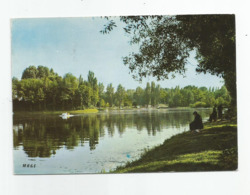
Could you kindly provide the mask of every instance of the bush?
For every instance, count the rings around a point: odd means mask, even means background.
[[[95,109],[95,106],[91,105],[90,104],[89,109]]]
[[[205,102],[201,102],[199,101],[197,102],[193,103],[195,104],[190,104],[190,107],[196,108],[199,107],[208,107],[208,106]]]

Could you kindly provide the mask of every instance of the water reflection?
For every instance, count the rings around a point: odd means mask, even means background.
[[[52,155],[56,155],[57,150],[63,147],[68,150],[72,150],[77,146],[88,147],[92,150],[95,150],[101,138],[107,134],[112,138],[117,133],[121,136],[129,129],[140,131],[146,130],[149,136],[154,136],[158,132],[171,127],[178,128],[185,126],[191,121],[193,120],[192,110],[142,110],[138,111],[115,111],[107,113],[103,113],[86,115],[78,115],[66,120],[54,115],[19,116],[14,115],[13,137],[14,149],[18,150],[19,146],[23,146],[23,149],[28,156],[29,157],[51,157]],[[208,116],[209,110],[203,110],[199,112],[203,117],[203,118]]]

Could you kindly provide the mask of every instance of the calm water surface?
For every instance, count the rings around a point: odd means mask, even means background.
[[[145,148],[151,148],[164,142],[164,140],[189,129],[189,124],[193,119],[193,109],[163,109],[155,110],[139,109],[141,110],[121,111],[114,111],[92,114],[76,115],[68,119],[63,119],[57,115],[35,115],[19,116],[14,114],[13,122],[14,164],[14,170],[15,174],[57,174],[80,173],[98,173],[111,170],[132,160],[138,159],[143,152]],[[204,120],[207,120],[211,109],[195,109],[200,113]]]

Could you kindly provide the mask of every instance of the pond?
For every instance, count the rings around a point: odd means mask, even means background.
[[[136,110],[126,110],[104,112],[100,112],[96,114],[79,114],[67,119],[63,119],[57,115],[40,114],[32,115],[28,114],[24,116],[14,114],[13,118],[14,174],[62,174],[95,173],[107,172],[114,169],[118,166],[126,164],[126,162],[138,159],[145,150],[161,144],[172,136],[189,130],[189,124],[193,119],[193,114],[194,109],[138,109]],[[203,121],[207,120],[211,109],[196,109],[203,119]]]

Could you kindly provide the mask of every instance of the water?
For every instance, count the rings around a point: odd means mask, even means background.
[[[98,173],[115,169],[118,166],[124,165],[126,162],[138,159],[145,149],[161,144],[167,139],[174,135],[189,130],[189,124],[193,119],[193,109],[153,109],[149,110],[145,109],[138,110],[101,112],[97,114],[90,114],[76,115],[65,120],[56,115],[31,115],[19,116],[14,114],[13,123],[14,165],[14,170],[15,174],[60,174],[83,173]],[[207,120],[211,109],[195,109],[200,113],[204,120]]]

